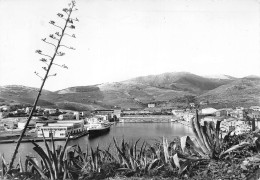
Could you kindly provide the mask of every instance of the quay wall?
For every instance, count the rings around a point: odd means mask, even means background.
[[[176,117],[172,115],[143,115],[145,116],[141,115],[131,115],[129,116],[124,116],[119,118],[119,122],[128,123],[156,123],[167,122],[171,122],[172,119],[176,119]]]

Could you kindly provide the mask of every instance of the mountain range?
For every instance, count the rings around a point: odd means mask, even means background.
[[[46,107],[50,107],[63,109],[80,110],[86,110],[103,109],[119,107],[124,109],[133,108],[146,108],[148,103],[155,102],[162,107],[182,107],[187,106],[187,103],[195,101],[197,102],[206,101],[213,106],[223,107],[260,105],[260,77],[256,76],[249,76],[242,78],[236,78],[228,75],[200,76],[186,72],[175,72],[171,73],[165,73],[158,75],[152,75],[139,77],[119,82],[99,84],[88,86],[81,86],[71,87],[57,91],[53,91],[43,90],[38,105]],[[35,98],[39,89],[35,88],[17,85],[9,85],[7,86],[0,86],[0,104],[33,104]]]

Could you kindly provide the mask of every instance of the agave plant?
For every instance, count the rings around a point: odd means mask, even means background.
[[[157,158],[167,166],[170,166],[173,171],[176,171],[176,167],[178,170],[178,174],[182,174],[186,169],[192,170],[193,167],[197,166],[205,167],[209,163],[212,158],[217,160],[222,159],[225,155],[229,153],[245,147],[252,143],[246,140],[234,144],[230,147],[226,148],[224,144],[228,142],[229,133],[225,138],[220,137],[220,122],[219,120],[215,126],[214,122],[210,122],[204,121],[202,126],[199,118],[202,118],[198,115],[198,111],[196,111],[196,115],[190,121],[191,127],[193,131],[195,138],[192,138],[188,136],[184,136],[180,138],[180,142],[173,142],[169,144],[166,138],[164,136],[161,144],[158,148],[150,147],[151,152],[153,152],[154,158]]]
[[[159,169],[161,169],[164,165],[165,169],[170,168],[173,173],[176,174],[176,173],[180,175],[188,168],[197,163],[205,163],[206,159],[201,156],[197,153],[194,153],[194,152],[193,148],[188,145],[182,143],[185,143],[191,141],[189,137],[183,137],[179,140],[180,139],[175,139],[175,140],[169,143],[167,139],[168,138],[163,137],[162,142],[149,147],[149,151],[153,153],[152,154],[153,158],[157,158],[159,161],[161,165]]]
[[[119,170],[135,173],[136,172],[142,172],[146,173],[149,172],[153,169],[159,168],[159,160],[158,158],[149,156],[146,150],[146,142],[143,142],[140,149],[137,149],[137,145],[140,139],[130,144],[126,142],[122,138],[121,146],[119,146],[115,138],[113,138],[114,144],[117,151],[117,159],[121,167]]]
[[[191,127],[195,136],[195,139],[188,142],[185,143],[187,143],[192,146],[193,146],[196,151],[197,152],[202,156],[205,158],[212,159],[221,159],[224,155],[233,151],[247,146],[251,144],[250,143],[246,141],[240,142],[240,143],[233,146],[228,149],[224,150],[221,148],[224,141],[224,140],[220,135],[220,125],[221,121],[217,121],[216,127],[214,123],[215,122],[210,122],[204,121],[204,125],[202,126],[199,120],[199,117],[197,109],[196,111],[196,115],[190,121]],[[230,135],[228,134],[227,138]]]
[[[35,147],[33,147],[34,151],[38,154],[40,158],[40,162],[35,158],[28,156],[26,156],[24,172],[35,172],[40,175],[43,179],[49,179],[53,180],[58,179],[65,179],[69,178],[73,179],[73,177],[77,177],[78,173],[80,170],[76,168],[75,167],[72,161],[73,157],[74,157],[73,146],[68,146],[69,136],[68,137],[63,147],[61,146],[55,147],[55,145],[52,135],[51,138],[51,150],[50,148],[46,141],[45,137],[43,135],[43,137],[46,150],[45,152],[39,145],[34,142],[31,143],[33,143]]]
[[[167,163],[172,166],[172,169],[178,167],[178,173],[181,174],[187,169],[190,169],[195,166],[193,165],[205,167],[209,163],[212,158],[217,160],[222,159],[225,155],[229,153],[245,147],[252,143],[246,140],[233,145],[231,147],[225,148],[224,146],[228,141],[230,133],[224,138],[220,137],[220,122],[219,120],[215,126],[214,122],[210,122],[204,121],[202,126],[200,120],[200,116],[198,115],[198,111],[196,111],[196,115],[190,121],[191,127],[194,134],[195,138],[192,138],[188,136],[184,136],[180,138],[180,144],[175,146],[169,146],[166,138],[163,138],[163,155],[165,159],[165,163]],[[159,156],[158,152],[155,153]]]

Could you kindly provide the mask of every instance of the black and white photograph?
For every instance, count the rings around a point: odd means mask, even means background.
[[[141,180],[260,180],[260,0],[0,0],[0,179],[7,180]]]

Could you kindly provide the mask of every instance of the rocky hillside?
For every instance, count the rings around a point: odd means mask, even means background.
[[[90,86],[80,86],[68,88],[54,92],[44,90],[39,101],[39,105],[43,106],[54,107],[65,109],[80,110],[88,110],[119,107],[124,108],[145,108],[149,102],[158,102],[164,105],[172,105],[176,106],[180,104],[185,104],[188,97],[195,97],[197,101],[221,102],[221,104],[236,105],[253,105],[260,104],[260,78],[253,76],[246,77],[241,79],[228,76],[218,76],[218,78],[209,77],[209,78],[199,76],[191,73],[182,72],[180,73],[166,73],[159,75],[155,75],[140,77],[120,82],[101,84]],[[22,86],[2,86],[0,89],[0,103],[3,104],[17,103],[28,104],[32,104],[37,94],[37,88],[34,88]]]

